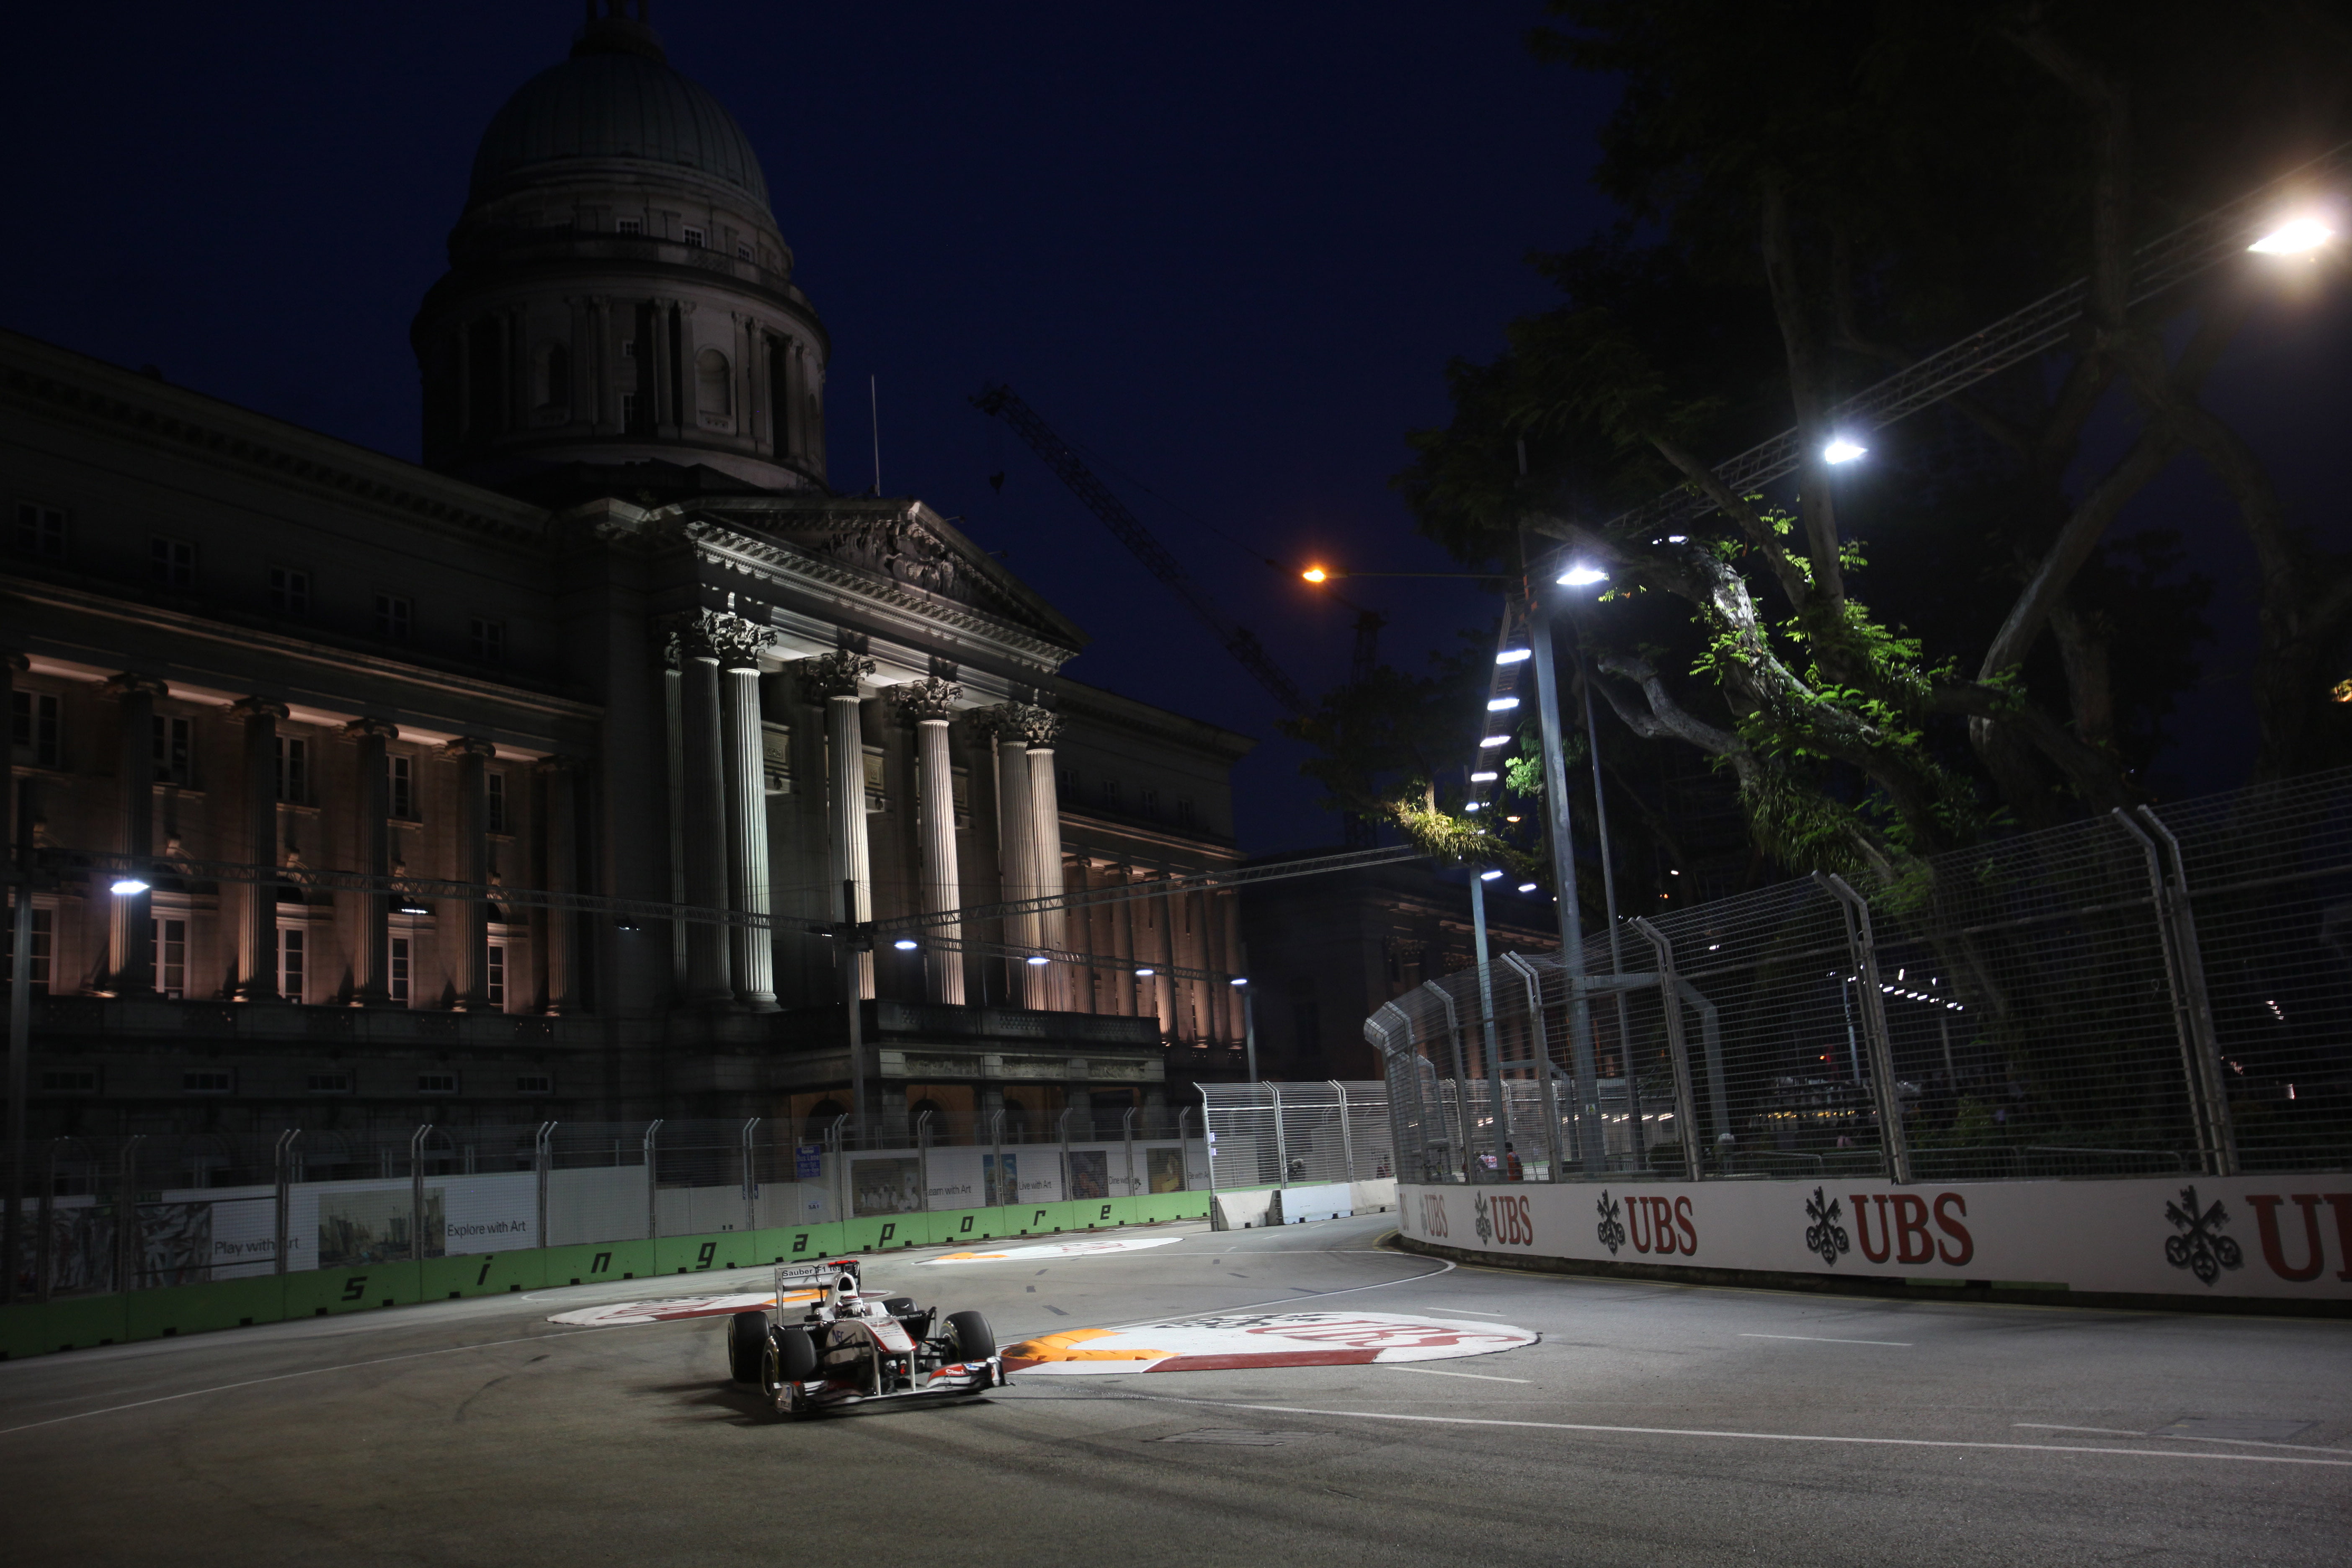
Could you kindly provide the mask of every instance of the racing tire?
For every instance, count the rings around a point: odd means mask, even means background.
[[[948,1320],[950,1338],[954,1345],[956,1359],[965,1363],[983,1362],[994,1356],[997,1352],[992,1331],[985,1317],[978,1311],[967,1310],[950,1314]]]
[[[805,1382],[814,1374],[817,1358],[814,1342],[805,1330],[793,1325],[773,1328],[762,1347],[760,1375],[762,1394],[772,1404],[782,1395],[787,1385]]]
[[[764,1311],[748,1310],[733,1314],[728,1327],[728,1352],[730,1378],[736,1383],[750,1384],[759,1381],[762,1357],[769,1336],[769,1321]]]

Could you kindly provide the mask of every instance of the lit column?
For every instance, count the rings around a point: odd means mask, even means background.
[[[1064,984],[1069,1008],[1091,1015],[1098,1012],[1097,972],[1092,963],[1070,966]],[[1068,949],[1090,958],[1094,957],[1094,909],[1081,902],[1066,912],[1066,935]],[[1090,868],[1088,858],[1081,853],[1062,868],[1063,890],[1080,898],[1088,890]]]
[[[1220,909],[1218,925],[1222,934],[1223,953],[1223,966],[1231,976],[1245,977],[1245,962],[1243,952],[1239,894],[1231,890],[1212,895]],[[1239,1045],[1244,1039],[1246,1028],[1244,987],[1225,985],[1229,1043]]]
[[[256,867],[275,868],[279,862],[276,724],[289,715],[285,704],[254,696],[233,704],[230,710],[242,721],[243,806],[247,861]],[[240,1001],[278,1000],[275,918],[277,885],[272,879],[244,884],[238,894],[237,980],[231,994]]]
[[[998,838],[1002,896],[1008,904],[1034,897],[1030,851],[1030,788],[1024,739],[1017,720],[1018,706],[1009,704],[992,713],[998,802]],[[1003,921],[1002,944],[1016,951],[1007,962],[1007,974],[1013,979],[1005,990],[1008,1005],[1017,996],[1027,1005],[1028,968],[1022,960],[1038,945],[1034,915],[1015,913]]]
[[[953,703],[961,694],[961,689],[940,678],[929,678],[895,688],[899,710],[916,724],[919,835],[922,857],[922,910],[925,914],[945,913],[961,908],[961,896],[949,729]],[[961,923],[932,926],[924,932],[928,996],[935,1002],[961,1005],[965,1001],[963,959],[960,949]]]
[[[1110,906],[1113,951],[1118,965],[1116,973],[1114,1011],[1120,1016],[1134,1016],[1137,1012],[1137,989],[1133,915],[1135,900],[1132,897],[1120,899]],[[1110,868],[1110,882],[1124,891],[1134,879],[1131,867],[1118,866]]]
[[[829,897],[836,919],[861,923],[871,920],[871,872],[859,701],[861,679],[874,672],[874,661],[845,649],[802,661],[799,667],[805,691],[824,700],[830,781],[828,851]],[[875,994],[871,952],[855,954],[858,997],[870,998]]]
[[[576,758],[551,755],[535,765],[543,785],[541,822],[544,887],[551,893],[569,894],[576,889],[576,782],[580,763]],[[572,911],[559,907],[547,911],[544,940],[536,944],[542,970],[541,991],[549,1015],[561,1016],[573,1009],[575,918]]]
[[[1030,868],[1035,888],[1032,897],[1055,897],[1063,893],[1061,874],[1062,858],[1054,742],[1059,727],[1059,719],[1045,709],[1033,706],[1024,710],[1022,720],[1027,744],[1026,758],[1029,784]],[[1027,966],[1031,982],[1028,1006],[1056,1010],[1067,1006],[1060,965]],[[1035,941],[1041,949],[1057,951],[1067,947],[1066,913],[1057,904],[1040,910],[1036,916]]]
[[[666,652],[680,680],[682,785],[677,841],[682,860],[684,902],[692,907],[715,910],[729,905],[728,809],[720,708],[719,648],[709,632],[717,616],[708,612],[673,621]],[[686,925],[687,1002],[696,1006],[722,1007],[733,1002],[728,930],[707,921],[691,921]]]
[[[709,617],[711,642],[719,649],[724,693],[726,826],[729,839],[730,907],[740,912],[765,917],[772,911],[772,899],[765,786],[759,656],[773,640],[773,634],[739,617]],[[736,1001],[754,1011],[774,1011],[774,932],[766,926],[730,926],[727,931]]]
[[[144,884],[155,875],[145,860],[152,852],[153,700],[169,692],[163,681],[127,672],[109,679],[104,689],[118,700],[119,734],[118,774],[121,852],[134,858],[130,876]],[[144,891],[111,897],[109,963],[109,993],[118,996],[149,994],[152,990],[152,894]]]
[[[361,870],[376,879],[390,875],[389,783],[385,744],[399,735],[395,726],[379,719],[362,719],[346,725],[343,733],[355,742],[356,785],[353,794]],[[373,889],[358,895],[361,923],[355,950],[354,996],[362,1005],[388,1005],[390,892]]]
[[[493,744],[479,737],[460,737],[446,743],[442,752],[457,764],[456,880],[479,892],[481,897],[450,900],[442,926],[455,936],[447,951],[456,1011],[481,1011],[488,1008],[486,997],[488,849],[487,829],[487,761],[496,753]]]
[[[1170,972],[1177,961],[1176,900],[1164,889],[1151,897],[1160,931],[1152,990],[1162,1039],[1177,1039],[1176,984]],[[1156,880],[1166,881],[1164,875]]]

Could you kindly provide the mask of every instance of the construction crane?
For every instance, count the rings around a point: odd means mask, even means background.
[[[970,401],[983,413],[1003,419],[1087,506],[1122,541],[1155,577],[1179,595],[1232,656],[1273,696],[1288,716],[1304,717],[1312,707],[1295,682],[1276,664],[1255,634],[1227,615],[1149,530],[1017,394],[1000,383],[987,386]],[[1360,665],[1366,663],[1365,634],[1360,620],[1357,658]]]

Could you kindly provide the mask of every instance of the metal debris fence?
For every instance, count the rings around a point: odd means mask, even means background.
[[[1587,937],[1580,984],[1555,954],[1515,955],[1425,984],[1380,1009],[1364,1026],[1386,1061],[1401,1175],[1430,1181],[1857,1174],[1927,1181],[2336,1169],[2352,1166],[2352,769],[2092,819],[1946,855],[1864,888],[1825,874],[1626,923],[1623,973],[1612,973],[1606,931]]]
[[[1387,1083],[1381,1081],[1201,1083],[1207,1139],[1209,1184],[1213,1191],[1377,1180],[1396,1175]]]

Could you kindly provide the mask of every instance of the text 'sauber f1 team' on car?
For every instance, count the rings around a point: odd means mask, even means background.
[[[754,1384],[780,1415],[802,1416],[878,1400],[955,1400],[971,1398],[1008,1383],[992,1331],[979,1311],[955,1312],[940,1321],[935,1309],[919,1308],[912,1298],[862,1290],[857,1259],[778,1266],[774,1271],[775,1308],[734,1313],[729,1330],[730,1374],[739,1383]]]

